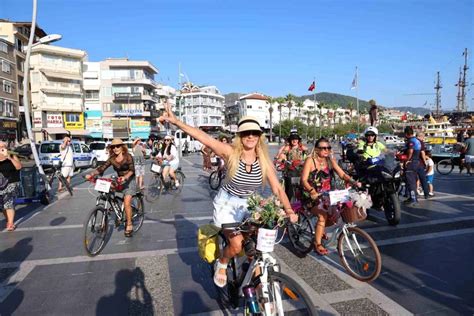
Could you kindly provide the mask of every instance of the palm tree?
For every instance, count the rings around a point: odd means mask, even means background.
[[[301,110],[304,106],[303,102],[301,101],[297,101],[295,105],[298,110],[298,119],[302,118],[301,117]]]
[[[269,108],[268,108],[270,120],[269,124],[270,128],[270,137],[269,139],[271,143],[272,141],[272,127],[273,129],[272,115],[274,108],[273,110],[272,104],[274,101],[273,97],[267,96],[267,101],[265,101],[269,104]]]
[[[291,120],[291,109],[293,105],[292,102],[294,101],[295,97],[295,96],[290,93],[285,97],[285,101],[287,102],[287,106],[289,110],[289,120]]]
[[[278,104],[279,116],[279,145],[281,142],[281,134],[282,116],[282,106],[285,101],[284,98],[280,97],[277,98],[273,100]]]

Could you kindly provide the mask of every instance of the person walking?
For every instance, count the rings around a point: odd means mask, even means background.
[[[371,106],[369,110],[370,124],[375,127],[377,126],[377,113],[378,107],[377,109],[376,101],[372,99],[372,100],[369,101],[370,106]]]
[[[135,168],[135,174],[137,185],[140,190],[144,190],[144,186],[145,164],[145,157],[144,159],[145,150],[142,143],[140,138],[136,138],[133,143],[133,147],[132,149]]]
[[[269,183],[273,193],[280,200],[286,213],[292,222],[296,222],[297,218],[283,189],[279,182],[267,149],[265,137],[256,118],[247,116],[241,118],[238,123],[237,135],[232,145],[223,143],[197,128],[192,127],[177,119],[173,113],[170,105],[166,103],[163,115],[159,118],[160,122],[167,122],[172,124],[197,140],[223,158],[226,162],[228,169],[227,177],[229,181],[219,191],[213,202],[214,209],[213,216],[214,224],[220,228],[222,224],[241,222],[249,213],[247,209],[247,199],[265,184]],[[214,283],[220,287],[224,287],[227,283],[226,271],[229,260],[242,251],[243,236],[239,233],[231,232],[224,232],[228,245],[224,248],[215,264]]]
[[[7,231],[14,231],[15,229],[14,219],[15,215],[14,202],[18,192],[20,179],[20,170],[22,166],[20,161],[16,155],[12,155],[8,153],[7,144],[0,141],[0,207],[7,221],[6,227]]]
[[[61,173],[63,177],[64,177],[72,190],[71,184],[70,186],[71,181],[71,177],[72,177],[74,173],[73,150],[71,143],[71,138],[67,136],[63,138],[63,142],[60,146],[60,155],[62,164],[61,165]],[[61,181],[59,181],[58,192],[62,192],[66,189],[62,185]]]
[[[431,151],[427,149],[425,154],[426,156],[425,164],[426,166],[426,178],[429,190],[428,195],[430,196],[434,196],[434,189],[433,185],[434,175],[434,162],[432,159]]]
[[[465,158],[464,158],[467,171],[468,174],[472,176],[472,174],[471,169],[474,168],[474,131],[472,130],[471,130],[467,132],[468,138],[465,140],[464,145],[465,151],[464,149],[465,154]]]

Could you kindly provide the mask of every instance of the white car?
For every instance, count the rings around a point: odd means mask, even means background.
[[[97,159],[97,161],[102,163],[108,160],[109,156],[108,151],[108,147],[110,144],[110,142],[99,141],[95,141],[91,143],[90,142],[89,147],[94,154],[96,155]]]
[[[73,151],[73,156],[74,164],[75,168],[96,168],[98,161],[96,156],[84,142],[80,141],[72,140],[71,144]],[[51,167],[53,164],[53,160],[57,160],[60,156],[60,146],[63,141],[59,140],[54,141],[44,141],[40,144],[39,157],[41,165],[47,167]]]
[[[401,139],[397,136],[393,135],[382,135],[382,141],[386,143],[384,144],[391,145],[389,144],[397,145],[401,145],[405,144],[405,141]]]

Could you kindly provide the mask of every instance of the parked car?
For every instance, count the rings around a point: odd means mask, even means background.
[[[405,143],[405,141],[401,139],[397,136],[393,135],[381,135],[381,140],[386,143],[384,144],[404,145]]]
[[[108,160],[109,156],[108,151],[109,142],[99,141],[95,141],[91,143],[90,142],[89,147],[94,154],[96,155],[97,159],[98,162],[102,163]]]
[[[32,153],[31,146],[30,144],[24,144],[17,147],[13,150],[14,152],[18,153],[18,155],[31,159],[33,159]],[[39,144],[35,144],[36,146],[37,152],[39,152]]]
[[[71,145],[73,150],[73,154],[74,164],[75,168],[96,168],[98,163],[97,157],[84,142],[80,141],[72,140]],[[45,141],[40,144],[39,156],[41,164],[45,167],[51,167],[53,158],[60,157],[60,146],[62,143],[61,139],[54,141]]]

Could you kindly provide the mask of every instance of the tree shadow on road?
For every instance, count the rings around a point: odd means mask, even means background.
[[[33,247],[31,244],[32,238],[28,237],[20,240],[12,247],[0,252],[0,258],[1,262],[15,262],[15,264],[11,267],[0,268],[0,288],[3,288],[3,294],[0,290],[0,307],[1,315],[12,315],[20,305],[24,298],[24,294],[23,290],[16,288],[18,282],[11,282],[12,277],[19,271],[20,264],[31,254]]]
[[[138,267],[133,270],[129,269],[124,269],[117,272],[115,278],[115,292],[111,295],[101,297],[96,307],[96,315],[154,315],[155,313],[153,307],[152,298],[148,290],[145,285],[144,274],[142,270]],[[133,295],[129,294],[134,291]]]

